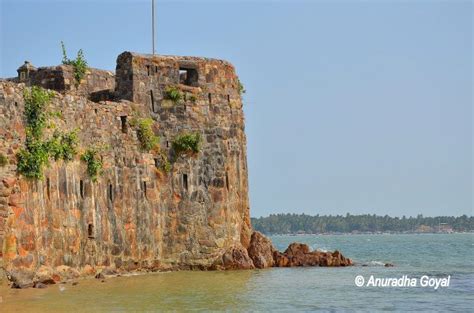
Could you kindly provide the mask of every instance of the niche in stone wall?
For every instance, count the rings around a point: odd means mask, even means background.
[[[80,197],[83,198],[84,198],[84,184],[83,180],[80,180],[79,185],[80,193]]]
[[[150,66],[148,65],[146,65],[147,71],[147,75],[150,76]]]
[[[88,238],[93,239],[95,238],[94,233],[94,226],[92,224],[88,224]]]
[[[108,198],[112,203],[114,199],[114,193],[112,184],[109,184],[108,189]]]
[[[183,177],[183,186],[184,190],[186,190],[187,192],[188,188],[188,176],[187,174],[183,174],[182,179]]]
[[[51,187],[50,180],[49,176],[46,180],[47,197],[49,200],[51,197],[50,191]]]
[[[225,176],[226,187],[229,192],[229,178],[227,170]]]
[[[142,187],[143,193],[146,199],[147,195],[147,185],[146,181],[143,181],[142,183]]]
[[[127,133],[127,116],[120,116],[121,123],[121,127],[122,133]]]
[[[196,87],[198,86],[198,71],[195,69],[182,66],[180,66],[179,71],[179,80],[180,84]]]
[[[150,96],[151,106],[152,112],[155,112],[155,104],[153,90],[150,90]]]

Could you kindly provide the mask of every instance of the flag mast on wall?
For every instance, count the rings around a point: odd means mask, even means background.
[[[152,54],[155,55],[155,0],[152,0]]]

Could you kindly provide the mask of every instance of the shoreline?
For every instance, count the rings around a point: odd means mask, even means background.
[[[266,236],[272,236],[270,237],[279,236],[304,236],[308,235],[315,236],[325,236],[332,235],[330,236],[347,235],[413,235],[436,234],[440,235],[463,234],[474,234],[474,230],[469,232],[372,232],[350,233],[277,233],[273,234],[267,233],[262,233]]]

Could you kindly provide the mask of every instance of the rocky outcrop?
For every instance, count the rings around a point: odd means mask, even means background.
[[[276,250],[270,240],[260,233],[258,232],[253,232],[248,250],[249,257],[252,259],[253,263],[256,268],[281,267],[314,266],[326,266],[331,267],[348,266],[352,265],[351,259],[345,257],[337,250],[333,252],[311,251],[308,245],[300,243],[291,243],[283,253]]]
[[[249,257],[252,259],[253,263],[256,268],[263,268],[272,267],[274,264],[274,252],[277,252],[273,246],[272,242],[266,237],[259,232],[256,231],[252,233],[250,243],[248,250]]]
[[[273,254],[276,267],[285,267],[308,266],[324,266],[331,267],[348,266],[352,265],[351,259],[345,257],[337,250],[333,252],[310,251],[308,245],[300,243],[291,243],[284,253],[276,251]]]

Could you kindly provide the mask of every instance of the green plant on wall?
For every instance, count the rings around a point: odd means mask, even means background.
[[[187,133],[179,135],[175,138],[172,144],[172,147],[174,151],[177,156],[188,153],[198,153],[200,149],[201,137],[200,133],[196,132],[194,133]]]
[[[240,95],[244,95],[242,94],[246,93],[246,91],[244,87],[239,78],[237,78],[238,86],[238,90]]]
[[[87,166],[87,170],[88,174],[93,182],[96,182],[98,177],[101,175],[102,171],[103,164],[99,154],[99,149],[94,147],[95,148],[90,148],[85,151],[81,156],[81,160],[85,162]]]
[[[50,156],[55,160],[61,159],[65,161],[71,161],[77,153],[78,140],[77,131],[78,130],[74,130],[68,133],[62,133],[56,130],[53,134],[52,138],[48,141],[46,143]]]
[[[160,151],[157,157],[159,161],[159,166],[164,172],[169,173],[171,170],[172,165],[171,164],[168,159],[168,158],[164,152],[162,151]]]
[[[166,100],[167,99],[171,100],[175,103],[176,103],[182,100],[183,98],[182,92],[176,87],[174,86],[168,86],[165,90],[164,95]]]
[[[25,148],[23,148],[16,154],[17,162],[17,171],[21,174],[28,178],[37,179],[42,178],[44,166],[48,165],[49,155],[48,144],[42,141],[42,137],[45,126],[46,128],[48,114],[47,113],[49,103],[55,94],[36,85],[29,89],[25,89],[23,96],[25,103],[24,115],[26,124],[26,135]]]
[[[62,133],[56,130],[49,140],[43,140],[43,134],[45,127],[49,124],[48,117],[56,117],[60,115],[56,112],[50,112],[48,107],[51,100],[54,96],[54,93],[33,85],[30,89],[25,89],[23,96],[25,103],[25,109],[24,114],[26,126],[26,136],[25,147],[17,153],[17,168],[18,172],[28,178],[35,179],[40,179],[43,175],[43,168],[49,164],[49,159],[71,161],[77,153],[78,140],[77,131],[75,130],[68,133]]]
[[[50,101],[54,96],[54,92],[46,90],[40,87],[34,86],[29,89],[25,89],[23,96],[25,103],[25,109],[24,114],[26,121],[27,128],[30,132],[31,135],[38,139],[42,136],[44,128],[45,128],[48,115],[47,114],[47,107]]]
[[[159,139],[154,133],[152,128],[153,120],[149,118],[134,118],[131,122],[131,126],[136,128],[137,136],[140,143],[140,147],[142,150],[147,152],[155,148],[159,143]]]
[[[6,156],[2,153],[0,153],[0,167],[3,167],[7,165],[8,164],[8,160]]]
[[[76,87],[80,84],[86,73],[88,65],[86,60],[84,56],[83,50],[81,49],[78,51],[76,59],[71,60],[67,56],[67,55],[64,43],[61,40],[61,44],[63,57],[62,63],[66,65],[72,65],[74,70],[74,76],[76,83]]]
[[[27,135],[25,148],[21,149],[17,154],[17,168],[18,172],[28,178],[34,179],[38,179],[42,178],[43,174],[43,170],[44,166],[48,165],[49,155],[48,149],[47,145],[40,140],[31,135]]]

